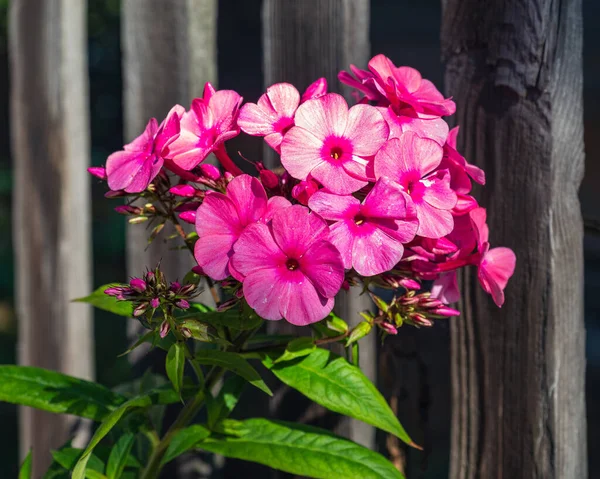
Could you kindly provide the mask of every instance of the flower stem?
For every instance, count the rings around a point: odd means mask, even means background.
[[[216,157],[223,167],[226,170],[233,175],[236,176],[243,174],[243,172],[240,168],[236,166],[232,159],[229,156],[223,144],[221,144],[214,152]]]

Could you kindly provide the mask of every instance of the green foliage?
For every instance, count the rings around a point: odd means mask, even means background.
[[[229,457],[256,462],[290,473],[316,478],[331,479],[399,479],[403,477],[397,469],[381,455],[348,440],[336,436],[325,430],[296,424],[258,419],[249,419],[244,421],[224,420],[220,426],[221,437],[212,436],[197,444],[199,448]]]
[[[98,288],[91,294],[85,297],[74,299],[75,302],[82,302],[90,304],[97,308],[113,313],[120,316],[128,317],[132,317],[133,313],[133,307],[131,302],[127,301],[121,301],[114,297],[104,293],[105,290],[111,287],[124,286],[120,284],[107,284]]]
[[[135,435],[132,433],[128,433],[121,436],[111,451],[106,468],[106,476],[110,479],[119,479],[122,475],[127,463],[128,458],[135,441]]]
[[[210,436],[210,431],[202,425],[196,424],[179,431],[175,434],[170,443],[167,451],[162,461],[162,465],[167,463],[184,453],[194,448],[195,445]]]
[[[312,337],[301,337],[293,340],[288,343],[285,350],[282,355],[277,358],[274,362],[274,364],[292,360],[301,357],[308,355],[317,348]]]
[[[264,382],[259,374],[241,355],[231,352],[227,352],[209,349],[197,351],[194,357],[194,361],[201,365],[210,365],[220,367],[229,370],[242,377],[256,387],[271,396],[273,395],[272,392]]]
[[[166,373],[172,384],[175,391],[180,394],[183,386],[183,382],[185,362],[186,357],[185,353],[186,345],[182,342],[176,342],[169,349],[166,359]]]
[[[64,414],[70,414],[95,420],[102,420],[113,410],[118,407],[127,400],[124,396],[117,394],[98,384],[68,376],[54,371],[45,370],[40,368],[9,365],[0,365],[0,401],[28,406],[50,412]]]
[[[206,399],[209,428],[213,429],[216,423],[229,416],[237,404],[240,398],[246,384],[245,379],[240,376],[234,375],[227,378],[217,396],[214,399],[208,392]]]
[[[191,303],[190,308],[187,313],[179,318],[179,320],[186,319],[194,319],[217,328],[222,327],[226,327],[240,331],[247,330],[251,330],[257,328],[264,321],[249,309],[242,306],[237,306],[222,312],[214,311],[200,303]]]
[[[281,381],[300,392],[312,400],[333,411],[358,419],[397,436],[408,444],[415,445],[409,437],[382,395],[360,369],[328,350],[317,348],[308,355],[292,361],[275,364],[271,358],[267,357],[264,363]]]
[[[31,450],[30,450],[23,463],[20,468],[18,479],[31,479],[32,475],[32,454]]]

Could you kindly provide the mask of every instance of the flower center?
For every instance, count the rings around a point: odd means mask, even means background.
[[[355,224],[359,226],[363,224],[366,220],[366,218],[360,214],[357,214],[354,218],[354,220]]]
[[[336,146],[332,148],[330,152],[330,157],[334,159],[334,160],[338,160],[343,154],[343,152],[341,148],[337,146]]]
[[[297,260],[293,258],[289,258],[286,262],[286,266],[288,270],[293,271],[297,270],[299,268],[299,264]]]

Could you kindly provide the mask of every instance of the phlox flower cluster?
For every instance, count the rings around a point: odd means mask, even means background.
[[[291,83],[272,84],[256,103],[244,103],[234,90],[218,90],[207,84],[202,98],[194,99],[188,110],[177,104],[160,124],[153,118],[138,138],[107,158],[106,169],[92,169],[93,174],[107,179],[111,196],[145,197],[151,212],[130,205],[119,211],[159,222],[177,218],[195,225],[197,238],[186,236],[198,265],[195,270],[224,285],[268,321],[283,319],[300,326],[322,320],[331,312],[337,292],[359,282],[367,289],[382,287],[402,290],[378,325],[389,334],[403,322],[429,326],[431,319],[459,314],[447,305],[458,300],[456,273],[460,267],[475,266],[480,284],[498,306],[504,304],[504,290],[515,267],[515,254],[508,248],[491,248],[485,211],[471,194],[473,182],[485,185],[485,172],[470,163],[456,150],[458,127],[450,130],[443,117],[454,114],[456,104],[411,67],[397,67],[382,54],[370,60],[367,71],[355,67],[339,74],[340,81],[354,88],[357,102],[353,107],[339,94],[329,92],[325,79],[316,80],[302,95]],[[272,172],[255,161],[255,175],[244,173],[228,155],[225,142],[242,133],[262,138],[280,157],[282,168]],[[422,280],[433,280],[432,292],[419,292]],[[205,161],[214,154],[225,173]]]

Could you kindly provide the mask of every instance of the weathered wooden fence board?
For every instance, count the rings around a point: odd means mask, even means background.
[[[11,82],[11,125],[14,180],[13,215],[16,282],[16,299],[19,323],[19,363],[49,368],[84,378],[93,378],[93,352],[91,310],[86,304],[69,302],[74,298],[87,295],[91,287],[91,276],[89,178],[86,172],[90,157],[88,100],[86,2],[79,0],[50,0],[42,2],[14,0],[10,4],[9,27]],[[67,440],[69,428],[75,423],[72,419],[23,408],[21,412],[20,442],[22,455],[33,447],[34,457],[34,477],[40,477],[50,459],[49,451],[58,447]]]
[[[463,317],[452,321],[453,422],[451,462],[451,478],[585,478],[587,474],[584,390],[585,354],[583,315],[583,286],[582,223],[577,192],[583,173],[582,72],[582,27],[581,0],[517,0],[445,0],[441,42],[446,63],[446,86],[457,102],[457,121],[461,126],[459,145],[468,158],[486,169],[488,183],[482,195],[482,204],[488,208],[488,218],[493,244],[510,246],[517,254],[517,269],[506,291],[506,304],[499,311],[477,284],[472,271],[464,279]]]
[[[320,77],[326,77],[330,91],[343,92],[337,78],[337,73],[353,63],[364,67],[369,60],[369,2],[365,0],[265,0],[263,4],[263,39],[265,86],[284,81],[294,84],[301,92],[311,83]],[[357,313],[371,306],[369,297],[358,295],[358,291],[353,290],[349,293],[341,293],[337,300],[336,310],[346,319],[355,324],[361,320]],[[355,421],[344,421],[337,430],[358,442],[374,447],[374,429]],[[374,336],[361,341],[361,368],[374,381],[376,374],[376,344]],[[265,159],[268,166],[276,167],[275,156],[265,146]],[[278,402],[274,402],[273,414],[277,415]],[[270,326],[280,328],[286,325],[278,324]],[[349,98],[349,89],[342,89]]]

